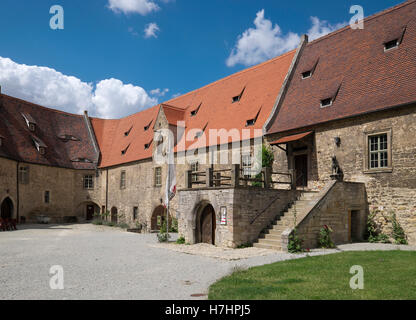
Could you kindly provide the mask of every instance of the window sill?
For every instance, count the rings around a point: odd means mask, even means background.
[[[382,169],[368,169],[363,171],[364,174],[369,174],[386,173],[391,173],[393,172],[393,168],[384,168]]]

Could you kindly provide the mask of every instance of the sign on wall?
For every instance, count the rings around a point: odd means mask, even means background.
[[[221,218],[221,225],[227,225],[227,209],[226,207],[222,207],[220,208]]]

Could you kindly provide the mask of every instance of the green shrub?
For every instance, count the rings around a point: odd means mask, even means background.
[[[366,236],[367,240],[371,243],[380,243],[378,242],[385,243],[390,243],[389,236],[381,232],[381,231],[375,220],[376,212],[373,212],[369,214],[367,221]]]
[[[288,251],[290,253],[298,253],[303,252],[302,246],[303,240],[298,236],[297,232],[297,228],[296,227],[290,235],[289,234]]]
[[[184,237],[182,236],[178,238],[176,242],[176,244],[185,244],[186,241]]]
[[[170,235],[166,233],[161,233],[161,232],[157,234],[158,241],[162,243],[164,242],[168,242],[168,241],[170,237]]]
[[[333,231],[329,226],[325,225],[323,226],[325,227],[321,228],[319,236],[319,245],[321,248],[325,248],[327,249],[331,248],[335,248],[335,246],[331,238],[331,234]]]
[[[407,236],[405,233],[404,229],[403,229],[398,221],[395,213],[393,213],[391,217],[393,232],[392,231],[392,236],[396,244],[400,244],[407,245],[408,243]]]
[[[97,220],[99,219],[95,220],[91,223],[94,225],[103,225],[103,221],[101,220]]]
[[[116,226],[123,229],[128,229],[129,227],[130,226],[126,223],[121,223]]]
[[[261,153],[262,159],[262,168],[271,168],[273,165],[274,160],[274,156],[273,152],[270,148],[263,144],[262,147]],[[256,187],[262,187],[263,183],[261,182],[263,178],[263,173],[258,173],[260,174],[256,175],[255,180],[258,180],[251,183],[251,186]]]

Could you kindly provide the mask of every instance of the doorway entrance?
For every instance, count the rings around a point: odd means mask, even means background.
[[[13,203],[9,197],[6,197],[8,198],[4,199],[1,205],[1,218],[4,219],[12,219],[13,215]]]
[[[360,211],[358,210],[353,210],[349,212],[349,242],[357,242],[361,240],[360,229]]]
[[[204,207],[204,208],[199,215],[199,219],[197,219],[197,226],[196,230],[197,234],[196,240],[200,243],[205,243],[215,245],[216,218],[214,208],[209,204]]]
[[[298,155],[294,157],[294,164],[296,175],[296,186],[299,187],[307,187],[308,181],[308,157],[305,153],[305,155]]]
[[[87,205],[87,209],[86,220],[89,221],[93,220],[94,214],[95,213],[94,206],[92,205]]]
[[[164,206],[160,205],[161,206],[156,207],[152,215],[151,222],[151,230],[154,231],[160,231],[161,228],[163,224],[166,219],[166,210]],[[169,221],[170,223],[170,218]]]
[[[111,222],[116,223],[118,222],[118,211],[116,207],[113,207],[111,210]]]

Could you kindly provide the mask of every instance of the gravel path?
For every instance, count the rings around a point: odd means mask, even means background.
[[[266,250],[256,250],[252,248],[236,250],[227,250],[201,245],[193,246],[161,245],[157,243],[155,234],[135,234],[108,227],[88,225],[66,225],[28,226],[13,232],[0,232],[0,299],[103,299],[107,300],[116,299],[203,299],[207,297],[194,298],[190,295],[207,293],[208,288],[213,282],[237,269],[243,269],[284,260],[304,257],[306,254],[294,255]],[[49,284],[50,279],[49,270],[54,265],[63,266],[65,290],[51,290]],[[399,246],[387,245],[355,244],[340,246],[340,250],[394,250]],[[319,255],[340,252],[337,250],[315,250],[308,255]],[[399,247],[404,250],[416,250],[416,247]]]

